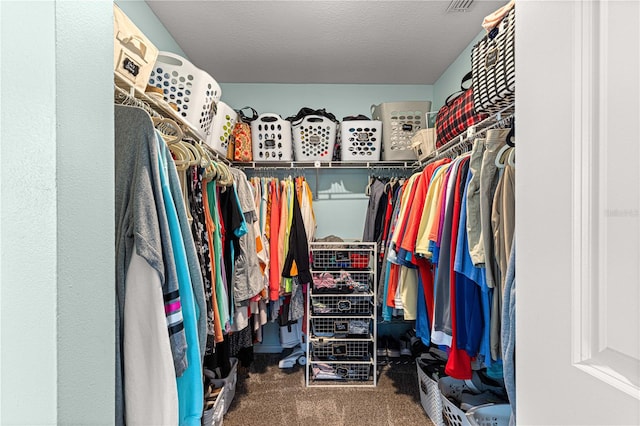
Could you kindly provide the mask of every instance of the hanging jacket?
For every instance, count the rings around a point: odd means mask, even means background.
[[[292,277],[291,273],[294,262],[297,269],[299,282],[305,284],[311,282],[312,278],[309,269],[309,258],[308,243],[303,220],[299,205],[298,198],[294,192],[293,201],[293,214],[289,238],[289,250],[286,257],[283,269],[282,276],[288,278]]]

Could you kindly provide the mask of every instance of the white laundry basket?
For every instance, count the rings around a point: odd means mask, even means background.
[[[336,123],[328,118],[317,115],[308,115],[298,122],[292,125],[292,130],[295,154],[296,161],[317,161],[328,162],[332,160],[336,134]]]
[[[431,419],[435,426],[445,426],[443,416],[441,396],[437,381],[427,375],[421,366],[423,361],[419,358],[416,358],[416,362],[421,405],[429,418]]]
[[[293,161],[293,155],[291,125],[289,121],[282,119],[278,114],[268,113],[263,113],[255,120],[251,122],[251,133],[253,157],[253,161]]]
[[[373,119],[382,121],[383,139],[383,160],[416,160],[416,156],[411,147],[411,139],[415,133],[419,130],[427,127],[426,118],[426,113],[430,111],[431,105],[431,101],[405,101],[401,102],[392,102],[382,103],[378,105],[372,105],[371,110]]]
[[[380,159],[381,152],[382,132],[382,122],[378,120],[354,120],[350,121],[343,121],[340,128],[341,150],[341,161],[376,161]]]
[[[215,105],[221,98],[221,89],[218,83],[207,73],[199,69],[182,57],[169,52],[160,51],[149,79],[149,85],[163,89],[164,101],[175,104],[179,115],[181,116],[198,131],[202,139],[206,141],[210,136],[215,112]]]
[[[211,133],[209,137],[206,141],[212,148],[224,155],[226,155],[228,146],[237,118],[237,112],[224,102],[221,101],[216,104],[215,112],[211,129]]]

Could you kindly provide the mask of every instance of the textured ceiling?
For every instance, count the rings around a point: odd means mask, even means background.
[[[504,5],[506,1],[475,0],[468,12],[446,12],[449,1],[246,1],[181,1],[147,0],[148,4],[194,64],[211,74],[217,81],[227,83],[313,83],[432,84],[482,30],[481,24],[484,17]]]

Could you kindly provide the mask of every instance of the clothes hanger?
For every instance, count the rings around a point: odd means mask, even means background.
[[[181,144],[175,143],[167,146],[174,156],[174,162],[177,170],[182,171],[186,170],[190,165],[192,161],[190,151]]]
[[[201,155],[194,145],[185,141],[180,141],[179,144],[180,144],[186,148],[192,155],[192,160],[190,166],[198,166],[201,162]]]
[[[368,183],[365,188],[365,194],[368,198],[371,194],[371,186],[374,180],[375,180],[375,176],[370,175],[368,179]]]
[[[152,117],[152,121],[157,130],[162,134],[163,138],[168,145],[179,142],[184,138],[184,134],[181,128],[177,124],[174,120],[164,117]]]
[[[506,142],[509,146],[514,147],[515,147],[515,118],[513,118],[511,124],[511,128],[506,138]]]
[[[507,161],[508,165],[515,168],[515,148],[516,147],[512,148],[507,159]]]
[[[226,187],[233,185],[234,180],[232,175],[227,165],[222,162],[214,162],[216,168],[218,172],[218,179],[217,181],[219,185]]]
[[[494,163],[497,168],[502,169],[505,167],[508,154],[509,154],[507,151],[514,148],[510,147],[507,143],[500,148],[495,158]],[[506,153],[507,155],[504,154]]]

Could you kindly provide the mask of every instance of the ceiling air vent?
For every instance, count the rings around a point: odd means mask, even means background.
[[[447,9],[447,13],[454,12],[467,12],[473,2],[473,0],[452,0]]]

